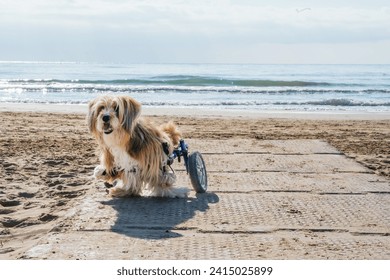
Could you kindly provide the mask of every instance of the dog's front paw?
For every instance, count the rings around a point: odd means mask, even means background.
[[[102,165],[98,165],[94,170],[94,176],[97,180],[98,179],[106,181],[110,181],[110,182],[119,177],[120,177],[121,174],[123,170],[118,170],[115,168],[108,170],[103,166]]]
[[[101,165],[99,165],[95,167],[94,172],[94,177],[97,179],[105,180],[106,179],[106,175],[107,175],[105,167]]]
[[[140,194],[135,192],[133,192],[130,190],[124,189],[124,188],[120,186],[117,186],[107,189],[107,192],[110,196],[115,197],[135,196],[140,196]]]
[[[114,187],[109,189],[108,190],[108,194],[113,197],[123,197],[127,195],[127,192],[122,188],[118,187]]]

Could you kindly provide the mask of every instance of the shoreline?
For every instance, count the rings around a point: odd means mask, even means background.
[[[204,118],[203,117],[219,118],[232,117],[263,119],[290,119],[313,120],[390,120],[390,112],[345,111],[311,111],[263,110],[259,111],[251,109],[247,110],[241,109],[208,108],[182,107],[162,107],[142,106],[142,114],[146,116],[166,116],[166,115],[178,117],[179,116]],[[25,103],[0,103],[0,112],[25,112],[48,113],[55,113],[64,114],[68,113],[75,114],[87,114],[88,109],[86,104],[47,104]]]

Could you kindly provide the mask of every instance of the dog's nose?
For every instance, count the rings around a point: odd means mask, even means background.
[[[102,119],[103,119],[103,122],[108,122],[110,120],[110,116],[108,115],[104,115]]]

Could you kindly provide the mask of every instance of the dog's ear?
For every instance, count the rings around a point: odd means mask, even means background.
[[[136,123],[141,111],[141,104],[133,98],[125,96],[121,96],[123,97],[119,97],[121,106],[119,106],[119,110],[118,114],[123,117],[122,118],[121,122],[124,129],[131,134],[133,132],[134,126]]]
[[[95,106],[96,100],[97,99],[90,101],[88,107],[87,123],[89,130],[91,133],[95,133],[96,131],[96,110]]]

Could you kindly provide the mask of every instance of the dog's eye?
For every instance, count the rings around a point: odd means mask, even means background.
[[[103,106],[99,106],[97,109],[97,114],[98,114],[105,108]]]
[[[119,107],[118,105],[115,109],[115,112],[118,117],[119,115]]]

